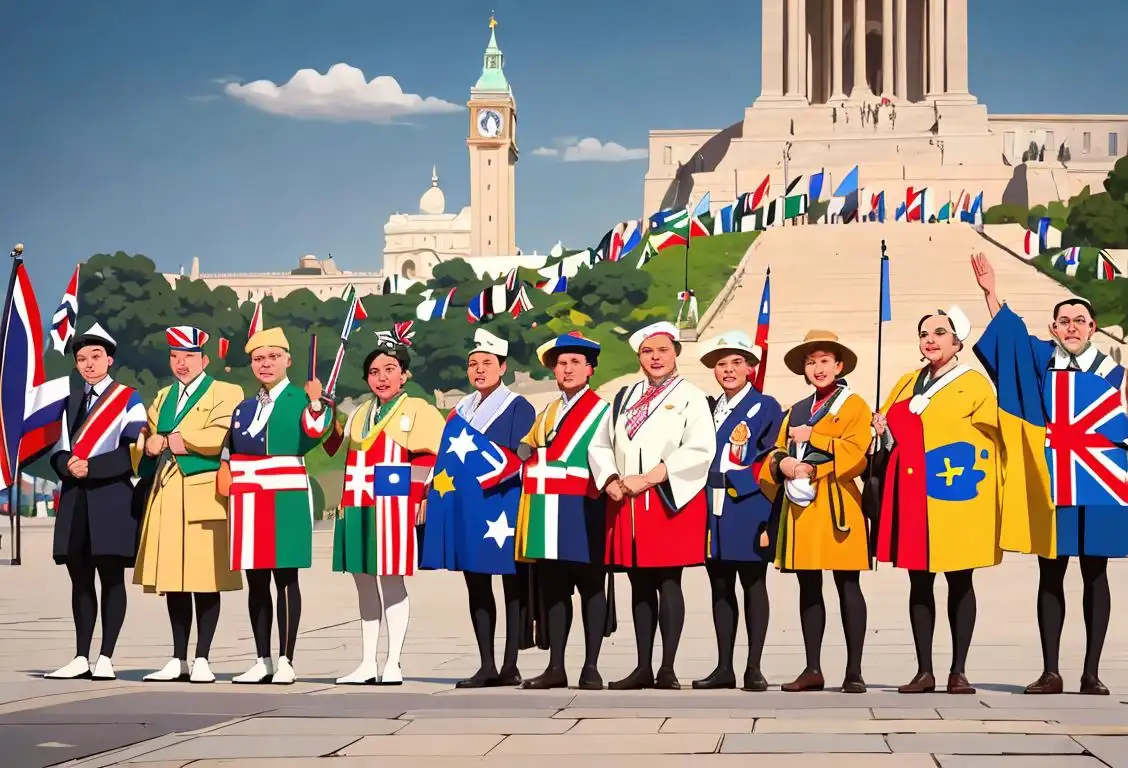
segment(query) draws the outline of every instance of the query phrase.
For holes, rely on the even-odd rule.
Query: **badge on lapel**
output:
[[[728,441],[734,446],[744,446],[749,442],[750,436],[750,430],[746,422],[742,421],[733,428]]]

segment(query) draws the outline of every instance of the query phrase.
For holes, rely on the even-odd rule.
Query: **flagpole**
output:
[[[881,403],[881,372],[882,350],[882,341],[884,318],[885,277],[886,273],[885,264],[888,260],[886,240],[882,239],[881,244],[881,257],[879,287],[879,306],[877,340],[877,356],[875,408]]]
[[[12,538],[12,554],[10,565],[21,566],[21,539],[20,502],[21,470],[19,460],[19,451],[17,446],[13,469],[13,483],[8,490],[10,521],[10,527]],[[0,350],[6,349],[6,342],[13,301],[14,290],[18,268],[23,262],[24,244],[16,243],[9,255],[13,262],[5,301],[3,318],[0,322]]]

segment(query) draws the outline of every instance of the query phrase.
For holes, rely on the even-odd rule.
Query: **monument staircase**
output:
[[[982,292],[976,283],[970,263],[970,254],[984,252],[996,270],[999,296],[1026,320],[1033,333],[1045,336],[1053,304],[1071,295],[1065,288],[1006,249],[996,246],[968,225],[864,224],[857,225],[780,227],[764,232],[748,250],[727,293],[723,292],[703,318],[697,341],[685,343],[678,367],[683,376],[712,394],[718,389],[711,371],[698,362],[700,342],[734,328],[754,337],[765,268],[771,266],[771,322],[765,391],[788,405],[806,393],[806,383],[784,367],[783,355],[811,329],[833,330],[859,356],[859,365],[849,377],[851,387],[873,405],[876,382],[881,241],[885,240],[890,261],[891,321],[882,325],[881,399],[902,374],[920,365],[916,326],[922,315],[957,304],[973,322],[972,343],[989,320]],[[1106,334],[1098,334],[1097,346],[1107,352],[1122,345]],[[633,377],[622,377],[599,388],[606,397]],[[959,359],[982,371],[969,345]]]

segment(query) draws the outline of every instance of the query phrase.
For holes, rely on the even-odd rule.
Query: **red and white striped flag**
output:
[[[78,302],[77,293],[81,264],[75,270],[69,282],[60,304],[53,316],[50,333],[53,349],[64,355],[66,346],[75,334],[78,309]]]

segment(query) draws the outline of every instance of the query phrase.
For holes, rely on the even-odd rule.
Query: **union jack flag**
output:
[[[1048,423],[1046,429],[1046,453],[1055,505],[1065,507],[1086,505],[1101,506],[1128,506],[1128,422],[1120,392],[1101,376],[1085,372],[1053,371],[1048,386]]]

